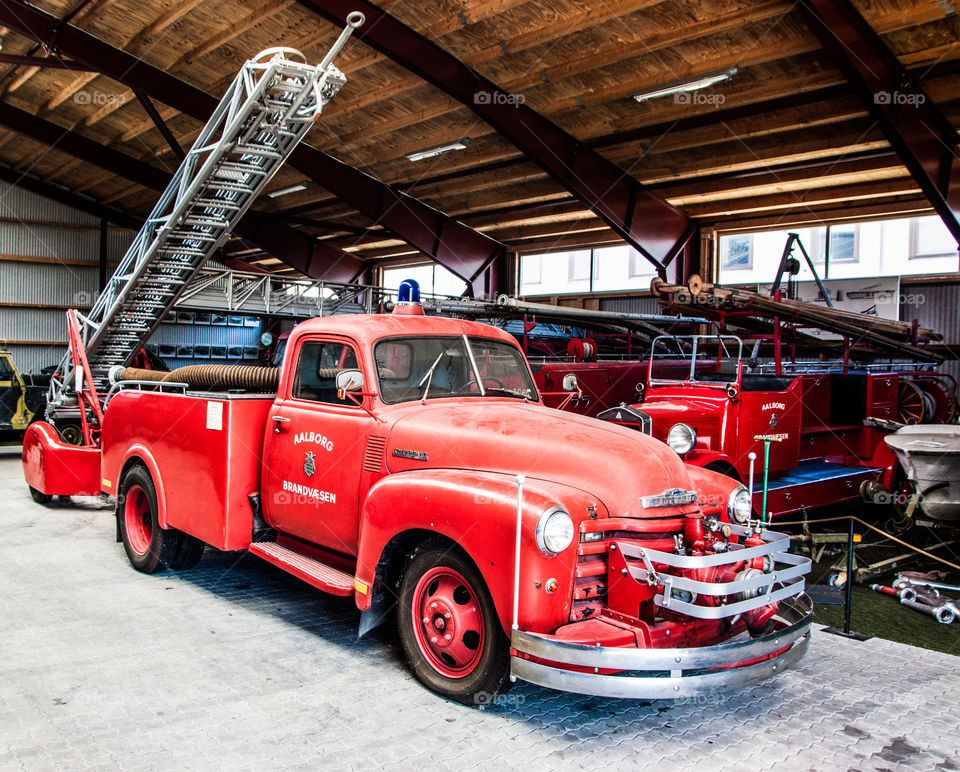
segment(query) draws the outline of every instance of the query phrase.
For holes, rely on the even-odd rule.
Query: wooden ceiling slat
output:
[[[686,72],[677,72],[672,76],[645,74],[625,82],[621,81],[611,86],[591,89],[586,93],[573,82],[563,89],[550,89],[549,96],[538,107],[547,116],[563,125],[558,119],[572,110],[579,121],[585,108],[593,108],[608,102],[623,101],[631,93],[658,86],[668,80],[696,76],[738,65],[744,68],[763,65],[819,50],[819,44],[805,31],[788,40],[764,45],[743,44],[744,51],[724,52],[723,58],[710,58],[697,68],[692,67]],[[353,131],[337,132],[337,141],[319,145],[324,149],[335,151],[341,142],[354,149],[359,145],[361,156],[364,142],[383,138],[386,133],[394,134],[401,129],[409,129],[427,120],[459,114],[466,115],[465,108],[434,92],[430,106],[419,99],[415,108],[403,114],[391,114],[387,120],[366,125]],[[901,10],[890,11],[871,20],[879,34],[888,34],[919,23],[927,23],[943,18],[943,11],[935,6],[917,11],[917,21],[913,21]],[[458,135],[430,136],[418,147],[429,147],[458,138],[464,133],[458,131]],[[491,130],[486,125],[467,118],[479,128],[471,134],[471,139],[491,134]],[[534,103],[541,87],[534,87],[537,80],[530,80],[530,92],[525,96]],[[518,90],[508,82],[504,87],[508,92]],[[735,87],[731,85],[720,90],[725,95]],[[612,57],[619,55],[620,48],[614,47]],[[839,75],[833,74],[831,82],[839,82]],[[424,86],[420,93],[429,93],[429,87]],[[388,147],[397,144],[387,140],[384,144]],[[576,137],[585,138],[583,133],[575,131]],[[332,122],[335,110],[327,117]],[[700,29],[701,36],[708,33]]]

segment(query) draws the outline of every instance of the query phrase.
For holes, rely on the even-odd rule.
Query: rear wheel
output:
[[[398,624],[402,644],[415,677],[432,690],[452,700],[466,704],[483,705],[508,688],[509,646],[492,600],[479,572],[469,559],[456,549],[436,546],[419,551],[413,556],[401,579]]]
[[[162,529],[159,524],[156,489],[149,473],[142,466],[134,466],[123,476],[117,501],[117,514],[121,539],[130,562],[137,571],[150,574],[160,572],[171,566],[180,545],[180,533],[175,530]]]
[[[46,505],[50,503],[52,499],[52,495],[43,493],[33,487],[29,487],[30,493],[33,500],[37,503],[44,505]]]
[[[176,554],[169,566],[173,570],[182,570],[193,568],[200,560],[203,554],[205,543],[198,539],[183,532],[179,532],[179,545]]]

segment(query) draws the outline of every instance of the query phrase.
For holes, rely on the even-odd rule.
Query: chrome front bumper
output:
[[[735,544],[726,552],[699,556],[689,556],[663,552],[629,544],[615,543],[610,546],[612,566],[615,559],[636,582],[664,588],[652,598],[658,607],[699,619],[719,619],[733,617],[798,595],[806,589],[803,576],[810,571],[811,558],[789,554],[790,535],[762,529],[763,543],[752,547]],[[769,564],[769,572],[727,582],[705,582],[670,573],[670,569],[686,570],[709,569],[758,559],[762,559]],[[719,601],[718,605],[702,605],[681,600],[678,595],[709,597]],[[730,524],[731,532],[742,539],[753,533],[744,526]],[[729,598],[742,598],[732,603]]]
[[[676,699],[742,689],[783,671],[798,661],[805,653],[810,640],[813,604],[805,593],[789,600],[781,601],[773,623],[781,628],[763,637],[697,648],[670,648],[648,649],[592,646],[572,643],[514,629],[510,644],[516,653],[511,660],[511,677],[563,691],[613,698]],[[571,670],[568,666],[594,669],[594,673]],[[613,675],[599,674],[600,669],[622,671]],[[532,661],[518,655],[526,655],[555,664]]]

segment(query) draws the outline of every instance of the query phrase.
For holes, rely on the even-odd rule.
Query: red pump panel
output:
[[[74,446],[62,442],[53,426],[39,420],[27,428],[23,442],[22,457],[25,480],[30,487],[48,495],[99,495],[101,491],[100,470],[100,450],[96,448]]]
[[[134,457],[144,460],[155,479],[164,526],[180,529],[222,550],[246,549],[251,540],[252,512],[247,493],[258,491],[263,429],[272,398],[230,398],[224,395],[183,395],[128,391],[114,396],[105,415],[102,438],[104,479],[111,483],[113,490],[119,490],[121,469]]]

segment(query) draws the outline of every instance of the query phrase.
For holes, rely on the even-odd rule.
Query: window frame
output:
[[[374,375],[376,379],[379,399],[385,405],[400,405],[420,401],[417,399],[387,400],[384,395],[384,391],[380,382],[380,376],[379,369],[376,365],[376,347],[382,343],[394,341],[408,341],[412,338],[420,338],[461,340],[464,334],[471,342],[476,339],[487,340],[506,346],[516,351],[525,367],[525,371],[529,378],[533,396],[525,399],[527,403],[542,404],[540,393],[528,361],[522,350],[516,343],[495,337],[461,333],[457,334],[405,335],[393,335],[380,338],[374,341],[371,348],[374,364]],[[430,399],[475,398],[482,395],[465,393],[439,396]],[[521,397],[495,397],[505,399],[517,400]]]
[[[296,396],[294,391],[299,379],[302,354],[306,345],[332,343],[346,346],[353,350],[357,365],[356,369],[364,374],[364,387],[363,391],[367,391],[368,375],[363,365],[363,360],[360,355],[360,346],[354,340],[337,336],[306,335],[297,342],[295,363],[285,394],[285,399],[301,405],[321,406],[327,408],[361,410],[361,405],[353,401],[329,402]],[[288,348],[286,354],[290,353]]]

